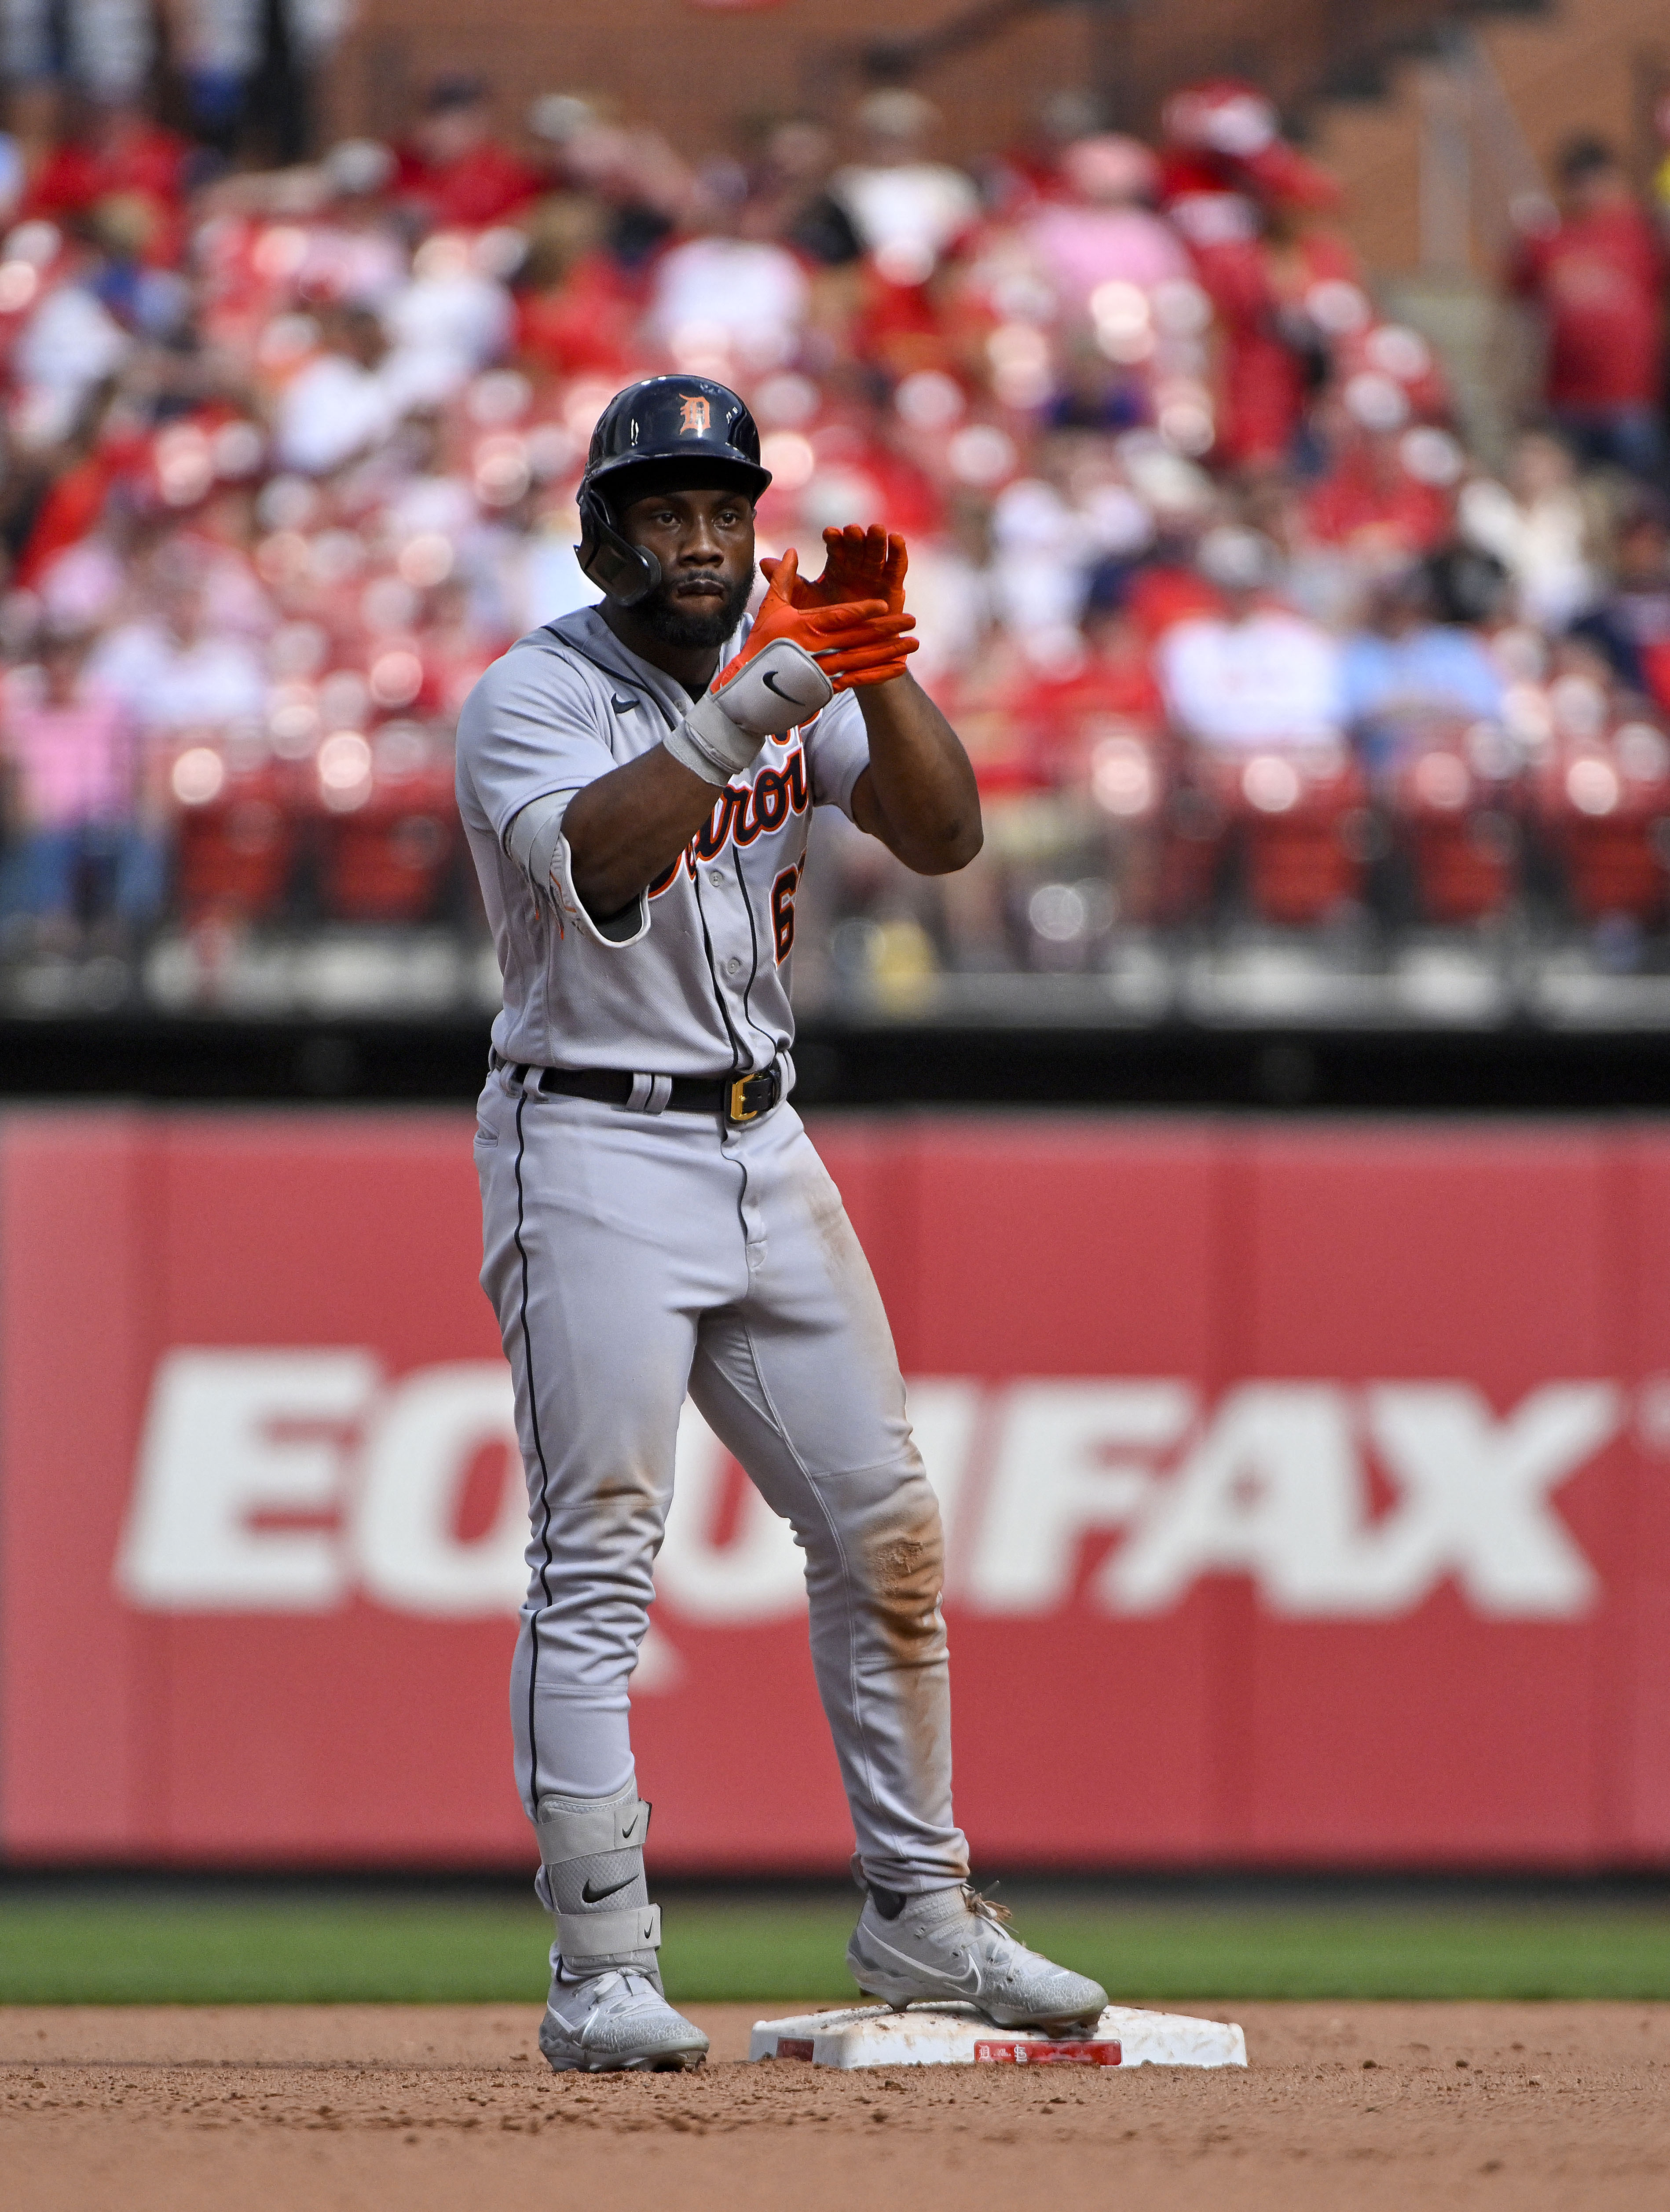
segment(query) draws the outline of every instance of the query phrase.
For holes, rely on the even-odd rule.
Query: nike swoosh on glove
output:
[[[916,647],[905,635],[914,628],[914,618],[903,613],[902,587],[898,609],[891,609],[884,599],[873,595],[834,600],[823,597],[810,602],[799,573],[797,555],[792,548],[779,560],[769,562],[770,586],[761,605],[744,650],[714,678],[714,690],[721,690],[754,655],[781,639],[815,656],[835,690],[847,688],[844,678],[874,666],[878,651],[883,658],[898,659]]]

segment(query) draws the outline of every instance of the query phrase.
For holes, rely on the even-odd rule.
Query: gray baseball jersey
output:
[[[795,905],[812,805],[832,804],[850,813],[852,790],[868,759],[865,729],[852,693],[839,694],[811,724],[766,744],[751,772],[716,793],[713,817],[684,857],[603,930],[573,896],[537,897],[504,843],[514,816],[535,800],[572,793],[657,744],[695,703],[678,681],[628,651],[591,608],[525,636],[486,673],[466,700],[458,730],[458,795],[504,976],[504,1009],[493,1028],[495,1048],[509,1062],[702,1076],[768,1065],[792,1038],[789,984]],[[744,625],[721,657],[740,649]]]
[[[787,1100],[749,1124],[668,1108],[647,1083],[620,1107],[541,1089],[543,1066],[713,1077],[782,1057],[792,1033],[787,976],[811,806],[846,808],[868,755],[863,716],[847,693],[716,793],[713,816],[686,853],[622,915],[600,928],[574,896],[566,842],[553,831],[548,881],[537,884],[508,850],[519,812],[564,797],[657,744],[694,703],[679,684],[630,653],[589,610],[519,641],[477,685],[459,722],[458,796],[506,979],[495,1068],[481,1095],[475,1153],[484,1209],[484,1284],[513,1373],[531,1510],[530,1572],[511,1683],[516,1778],[531,1817],[544,1799],[608,1799],[634,1778],[628,1703],[671,1487],[680,1410],[688,1394],[805,1550],[812,1655],[868,1880],[907,1893],[959,1882],[969,1862],[950,1810],[949,1673],[938,1599],[943,1563],[938,1511],[909,1431],[897,1359],[879,1293],[835,1187]]]

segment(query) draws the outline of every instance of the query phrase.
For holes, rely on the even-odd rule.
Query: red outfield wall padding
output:
[[[1017,1117],[830,1121],[817,1133],[889,1302],[920,1443],[947,1516],[959,1812],[981,1860],[1069,1864],[1222,1861],[1588,1865],[1670,1857],[1670,1133],[1651,1127],[1271,1126]],[[477,1276],[480,1237],[467,1117],[52,1111],[0,1121],[0,1849],[20,1860],[531,1863],[510,1778],[507,1680],[525,1529],[506,1372]],[[798,1552],[690,1411],[651,1634],[635,1686],[635,1734],[662,1868],[839,1868],[851,1841],[806,1659]]]

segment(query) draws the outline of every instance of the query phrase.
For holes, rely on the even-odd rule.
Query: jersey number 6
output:
[[[776,878],[772,887],[770,902],[776,963],[780,966],[789,955],[793,943],[795,927],[794,899],[802,872],[799,865],[784,869]]]

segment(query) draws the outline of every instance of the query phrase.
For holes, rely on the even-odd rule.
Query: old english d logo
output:
[[[681,422],[681,434],[701,436],[707,434],[711,426],[711,405],[707,397],[697,395],[684,395],[683,400],[683,411]]]

